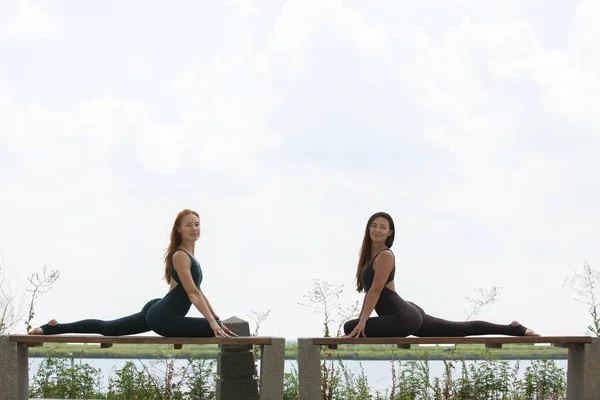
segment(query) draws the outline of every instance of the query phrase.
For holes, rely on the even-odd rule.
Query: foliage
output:
[[[600,284],[600,270],[594,269],[587,263],[585,263],[581,271],[576,271],[572,277],[564,281],[563,286],[566,286],[574,290],[578,295],[576,299],[587,306],[589,312],[591,317],[591,324],[587,327],[595,336],[600,337],[600,296],[598,288]]]
[[[17,297],[11,289],[6,273],[2,251],[0,249],[0,334],[8,333],[21,321],[25,321],[27,331],[31,329],[30,323],[35,314],[34,311],[35,306],[42,296],[44,294],[49,291],[59,277],[59,272],[55,270],[48,271],[45,265],[41,275],[37,272],[32,274],[28,277],[29,287],[25,290],[31,294],[28,303],[28,308],[24,309],[22,306],[25,299]]]
[[[76,363],[72,358],[68,359],[56,358],[49,356],[43,360],[37,372],[33,378],[30,388],[30,397],[52,398],[126,400],[174,400],[193,399],[212,400],[216,398],[216,364],[214,360],[194,359],[189,359],[187,365],[176,371],[174,360],[166,360],[163,371],[157,370],[146,364],[142,363],[137,364],[129,360],[122,368],[113,370],[108,379],[108,387],[105,391],[99,386],[102,378],[101,371],[93,368],[88,364],[81,362]]]
[[[100,394],[100,370],[96,369],[85,363],[76,363],[72,357],[70,359],[52,358],[45,359],[41,364],[31,383],[30,394],[30,398],[62,398],[77,399],[100,398],[104,397]]]

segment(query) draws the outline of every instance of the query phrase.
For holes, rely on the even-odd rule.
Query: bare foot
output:
[[[526,327],[525,336],[540,336],[540,335],[531,329],[527,328]],[[511,322],[510,325],[516,327],[522,325],[517,321],[515,320]]]
[[[29,335],[44,335],[44,334],[43,330],[39,327],[37,327],[28,332]],[[54,318],[47,323],[47,325],[54,326],[58,324],[58,320],[57,322]]]

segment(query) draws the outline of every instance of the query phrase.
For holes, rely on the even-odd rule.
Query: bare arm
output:
[[[359,314],[358,313],[359,319],[365,307],[366,301],[366,293],[365,296],[364,295],[363,300],[361,308]]]
[[[191,275],[191,261],[186,253],[179,251],[173,257],[173,265],[179,277],[180,281],[190,300],[198,310],[208,321],[211,325],[216,322],[209,304],[200,290],[195,285]]]
[[[200,292],[202,295],[206,303],[209,310],[215,319],[218,320],[219,318],[218,316],[213,309],[208,299],[202,290],[200,290]]]
[[[374,262],[373,268],[375,273],[373,283],[370,289],[365,296],[362,309],[360,315],[360,321],[365,322],[369,317],[373,311],[389,276],[394,266],[394,259],[392,253],[389,251],[382,251]]]

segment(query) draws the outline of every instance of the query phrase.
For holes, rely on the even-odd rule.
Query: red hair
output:
[[[191,209],[183,209],[177,216],[175,220],[171,231],[170,238],[170,243],[165,253],[164,257],[165,271],[164,275],[164,279],[170,284],[171,280],[170,268],[171,264],[171,260],[174,253],[177,248],[181,245],[182,241],[181,236],[178,231],[178,228],[181,223],[181,221],[186,215],[192,214],[199,218],[199,214]]]

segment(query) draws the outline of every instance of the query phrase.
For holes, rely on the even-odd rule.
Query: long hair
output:
[[[172,257],[176,249],[181,245],[182,241],[181,236],[177,230],[180,224],[182,219],[187,215],[192,214],[199,218],[199,214],[191,209],[183,209],[177,216],[173,224],[170,236],[170,243],[165,253],[164,258],[165,270],[164,274],[164,278],[170,285],[171,281],[170,266]]]
[[[370,226],[375,219],[379,217],[385,218],[388,222],[391,230],[391,235],[386,240],[386,244],[388,248],[391,248],[393,244],[395,235],[395,228],[393,220],[391,216],[384,212],[377,212],[370,217],[366,225],[365,232],[359,257],[356,276],[356,288],[359,293],[363,291],[363,286],[361,280],[361,273],[364,267],[372,257],[372,241],[370,237]]]

